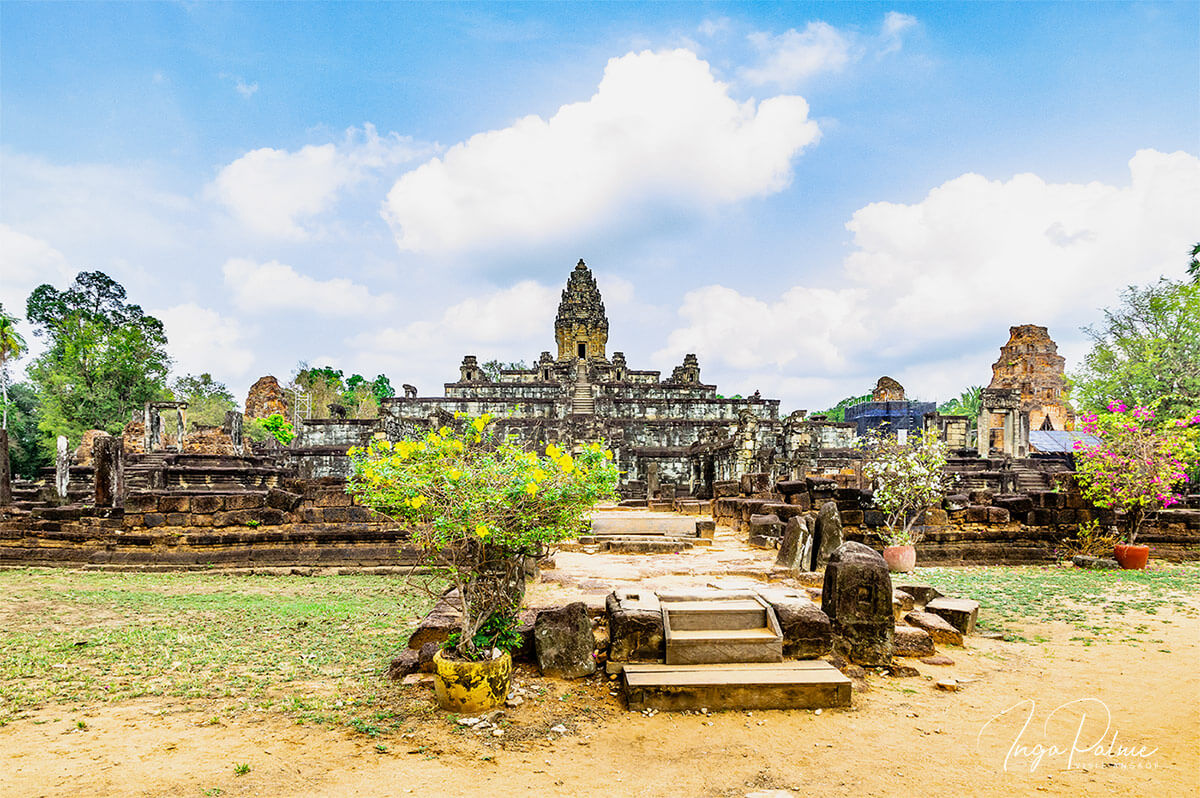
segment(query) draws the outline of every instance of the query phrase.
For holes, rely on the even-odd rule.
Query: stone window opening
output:
[[[586,342],[578,342],[577,349],[578,357],[582,358],[586,357]]]

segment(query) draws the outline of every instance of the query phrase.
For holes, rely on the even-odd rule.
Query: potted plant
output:
[[[919,523],[927,510],[940,500],[944,492],[946,477],[944,471],[947,459],[947,448],[934,431],[927,431],[903,443],[886,434],[875,434],[859,444],[867,456],[862,473],[872,481],[874,503],[885,515],[885,528],[880,534],[885,544],[883,555],[891,572],[907,572],[913,570],[916,560],[916,545],[924,535]]]
[[[613,497],[618,475],[612,453],[596,442],[569,453],[549,444],[543,456],[526,450],[510,437],[495,432],[489,413],[477,418],[460,417],[452,427],[444,426],[421,437],[393,442],[375,438],[367,446],[350,450],[353,472],[347,488],[366,506],[408,524],[426,564],[454,585],[448,596],[460,613],[460,627],[435,658],[437,697],[442,708],[475,713],[504,701],[512,671],[510,651],[521,642],[515,631],[516,615],[524,589],[524,560],[545,554],[547,546],[579,534],[585,514],[597,501]]]
[[[1124,542],[1114,545],[1114,557],[1124,569],[1143,569],[1148,562],[1149,546],[1135,544],[1147,514],[1177,504],[1181,499],[1175,488],[1188,481],[1187,468],[1197,460],[1197,432],[1200,414],[1186,419],[1158,420],[1153,409],[1139,406],[1130,407],[1115,399],[1107,407],[1107,413],[1084,415],[1081,419],[1083,431],[1097,437],[1097,442],[1089,445],[1082,441],[1074,442],[1076,477],[1084,497],[1097,506],[1124,513]]]

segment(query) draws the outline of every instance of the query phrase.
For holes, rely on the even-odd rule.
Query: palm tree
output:
[[[1192,248],[1190,254],[1190,262],[1188,267],[1188,271],[1194,283],[1200,283],[1200,243],[1196,243]]]
[[[6,313],[0,304],[0,390],[3,396],[3,417],[1,429],[7,430],[8,389],[7,360],[19,357],[25,349],[26,344],[24,338],[16,331],[16,318]]]

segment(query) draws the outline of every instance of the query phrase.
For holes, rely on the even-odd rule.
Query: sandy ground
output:
[[[1025,637],[1040,635],[1052,642],[1035,644],[970,637],[965,648],[942,647],[955,665],[934,666],[912,661],[922,675],[903,679],[872,673],[854,691],[852,708],[837,710],[644,715],[625,711],[603,675],[572,683],[544,680],[524,669],[517,680],[530,688],[530,700],[506,712],[504,737],[468,731],[443,715],[415,722],[406,734],[376,739],[348,730],[300,724],[274,713],[214,713],[214,704],[142,700],[78,710],[52,707],[0,729],[0,794],[7,796],[387,796],[408,794],[442,796],[773,796],[777,795],[882,796],[1072,795],[1200,796],[1200,618],[1165,610],[1128,620],[1161,626],[1161,645],[1098,642],[1088,647],[1069,640],[1077,632],[1067,625],[1028,626]],[[649,576],[673,581],[681,577],[665,558],[642,557],[613,564],[656,571]],[[601,580],[596,563],[573,555],[560,560],[559,569],[579,567]],[[726,557],[744,573],[745,556],[718,547],[705,557]],[[934,681],[952,675],[965,682],[955,694],[938,690]],[[567,589],[562,578],[541,589],[547,596]],[[565,720],[566,733],[546,732],[549,723]],[[426,684],[401,689],[433,695]],[[242,776],[234,772],[241,762],[250,767]]]

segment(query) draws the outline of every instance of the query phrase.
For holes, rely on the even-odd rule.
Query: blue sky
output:
[[[920,398],[944,399],[986,381],[1011,324],[1046,324],[1072,366],[1087,348],[1078,327],[1095,321],[1125,285],[1181,275],[1200,224],[1200,3],[435,4],[4,3],[0,15],[0,302],[19,312],[30,289],[44,280],[62,287],[81,269],[103,269],[167,324],[177,373],[210,371],[240,396],[263,373],[287,379],[300,359],[417,385],[423,395],[438,394],[463,354],[529,361],[553,346],[552,319],[561,284],[580,256],[596,271],[612,319],[609,349],[625,351],[631,366],[669,371],[687,351],[699,354],[704,377],[728,394],[760,390],[792,409],[818,410],[891,374]]]

